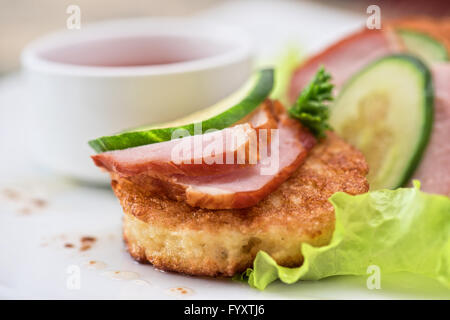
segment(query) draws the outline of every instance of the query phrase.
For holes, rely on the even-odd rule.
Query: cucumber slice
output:
[[[371,190],[386,188],[392,189],[405,185],[417,166],[430,137],[433,114],[433,92],[431,76],[427,67],[417,58],[406,55],[392,55],[380,59],[371,64],[350,79],[345,85],[331,108],[330,122],[332,126],[341,136],[360,150],[364,154],[369,165],[369,172],[368,179]]]
[[[421,58],[428,63],[437,62],[448,61],[449,59],[448,53],[446,47],[440,42],[436,39],[431,36],[424,33],[411,30],[403,29],[398,29],[396,32],[400,37],[404,44],[407,50],[411,53],[416,55]]]
[[[228,127],[243,118],[261,104],[269,95],[272,89],[274,81],[274,73],[273,69],[265,69],[258,72],[254,80],[255,84],[250,90],[246,89],[244,98],[238,103],[233,106],[227,100],[197,114],[175,122],[154,126],[150,126],[137,128],[111,136],[105,136],[89,141],[89,145],[98,153],[107,151],[118,150],[171,140],[172,132],[178,129],[187,129],[191,135],[194,135],[194,123],[202,121],[202,133],[209,129],[222,129]],[[242,91],[238,94],[242,96]],[[235,99],[235,96],[230,99]]]

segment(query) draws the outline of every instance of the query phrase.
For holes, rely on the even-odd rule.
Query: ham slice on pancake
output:
[[[375,59],[399,50],[398,44],[392,39],[393,35],[387,36],[386,31],[365,29],[341,40],[327,48],[323,51],[311,57],[296,70],[293,75],[289,92],[290,101],[294,102],[302,90],[312,79],[320,66],[324,66],[327,71],[332,75],[333,81],[336,87],[339,87],[356,72]]]
[[[450,196],[450,63],[443,63],[432,66],[433,83],[435,91],[434,106],[434,119],[432,131],[429,143],[422,159],[421,163],[412,178],[421,180],[421,189],[426,192],[442,194]]]
[[[269,129],[278,127],[275,115],[271,110],[271,106],[266,102],[261,107],[254,111],[246,121],[229,128],[200,135],[186,137],[158,143],[121,150],[106,152],[91,156],[97,166],[111,172],[115,172],[124,176],[144,173],[153,177],[177,175],[195,176],[216,174],[234,170],[244,165],[256,164],[258,158],[257,143],[258,134],[261,129]]]
[[[174,145],[174,140],[151,145],[109,152],[93,156],[94,162],[99,166],[109,171],[113,179],[117,177],[126,178],[132,182],[144,192],[162,194],[172,199],[183,201],[192,206],[210,209],[224,209],[243,208],[253,206],[274,190],[290,176],[304,161],[309,151],[316,143],[314,136],[296,120],[290,119],[278,103],[263,105],[260,110],[256,110],[246,123],[222,130],[233,130],[237,127],[243,126],[252,128],[251,123],[258,128],[258,159],[255,164],[199,164],[195,170],[195,164],[174,165],[169,157],[172,153],[166,150]]]
[[[236,166],[250,163],[249,154],[250,141],[256,138],[255,130],[248,123],[201,135],[189,136],[164,142],[147,145],[121,150],[106,152],[91,156],[96,165],[109,171],[116,172],[122,175],[131,175],[145,173],[154,176],[177,174],[191,176],[212,174],[235,169]],[[212,150],[211,146],[216,148],[220,153],[207,152]],[[245,157],[239,164],[237,159]],[[232,139],[237,136],[240,139]]]

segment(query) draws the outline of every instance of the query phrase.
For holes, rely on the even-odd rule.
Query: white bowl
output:
[[[79,30],[69,30],[44,37],[30,44],[22,53],[22,62],[26,76],[30,100],[29,120],[28,128],[30,133],[32,153],[38,162],[60,173],[84,180],[95,181],[106,181],[105,175],[95,168],[89,156],[93,153],[86,141],[100,136],[113,134],[127,128],[169,121],[210,106],[239,88],[249,78],[251,71],[251,53],[249,40],[241,30],[233,27],[207,24],[185,19],[134,19],[99,23],[87,26]]]

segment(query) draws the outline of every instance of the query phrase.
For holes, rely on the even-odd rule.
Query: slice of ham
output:
[[[143,173],[157,177],[177,174],[186,176],[207,175],[233,170],[238,166],[249,164],[249,146],[252,139],[256,141],[256,132],[249,124],[245,123],[221,130],[200,135],[190,136],[163,142],[121,150],[106,152],[92,156],[96,165],[109,171],[113,171],[125,176]],[[220,153],[209,152],[216,146]],[[237,136],[240,139],[232,139]]]
[[[331,73],[333,84],[338,88],[358,70],[375,59],[390,53],[397,52],[400,48],[390,32],[379,30],[374,30],[364,29],[345,38],[332,45],[316,55],[312,56],[295,71],[292,78],[289,92],[289,96],[291,103],[295,101],[302,90],[313,78],[319,67],[323,65],[327,71]]]
[[[402,18],[397,20],[393,20],[387,23],[386,27],[390,29],[394,28],[401,29],[414,30],[423,33],[427,34],[442,43],[447,49],[450,53],[450,19],[449,17],[442,19],[427,17],[424,16],[422,17]]]
[[[126,177],[138,186],[143,193],[159,193],[176,200],[183,201],[192,206],[210,209],[236,209],[250,207],[256,204],[273,191],[289,177],[304,161],[308,153],[316,143],[314,136],[297,121],[290,118],[285,114],[280,116],[277,134],[274,138],[278,137],[278,146],[274,143],[276,150],[271,149],[269,153],[261,157],[257,164],[253,166],[244,166],[238,169],[220,175],[202,176],[195,176],[178,175],[156,179],[146,174],[142,174]],[[113,181],[118,173],[112,173]],[[269,158],[276,162],[268,163]],[[278,151],[278,157],[274,156]]]
[[[277,120],[278,114],[282,113],[284,110],[280,111],[280,106],[278,101],[267,101],[264,103],[250,114],[239,121],[238,124],[249,123],[253,128],[258,129],[272,129],[277,128]]]
[[[242,166],[256,164],[258,157],[257,141],[259,130],[277,128],[277,122],[274,114],[271,110],[271,105],[267,102],[254,111],[247,121],[230,128],[201,135],[191,136],[164,142],[121,150],[106,152],[91,156],[97,166],[111,172],[115,172],[124,176],[134,175],[142,173],[155,177],[177,175],[194,176],[222,174],[236,169]],[[183,149],[188,152],[183,153]]]
[[[421,180],[421,189],[426,192],[442,194],[450,196],[450,63],[442,63],[432,66],[433,82],[435,92],[434,109],[434,121],[430,140],[423,157],[421,163],[412,178]]]

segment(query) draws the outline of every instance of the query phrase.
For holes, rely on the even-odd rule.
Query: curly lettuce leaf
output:
[[[419,183],[415,181],[415,187],[392,190],[381,190],[369,192],[361,195],[353,196],[340,192],[333,195],[330,199],[336,211],[336,227],[329,245],[321,247],[313,247],[304,243],[301,249],[304,256],[303,266],[296,268],[280,267],[266,252],[259,252],[255,260],[253,269],[249,269],[242,275],[242,279],[246,279],[252,287],[262,290],[269,284],[277,279],[289,284],[302,280],[316,280],[336,275],[366,275],[368,266],[377,265],[383,273],[407,272],[424,275],[437,280],[450,289],[450,198],[444,196],[427,194],[419,190]]]

